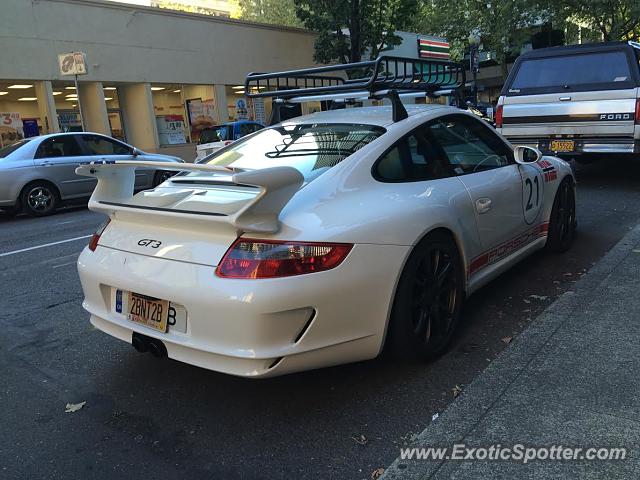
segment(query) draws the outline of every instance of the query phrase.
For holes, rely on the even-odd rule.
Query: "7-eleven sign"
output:
[[[418,37],[418,53],[420,58],[430,58],[447,60],[450,58],[449,53],[449,42],[445,39],[422,38]]]

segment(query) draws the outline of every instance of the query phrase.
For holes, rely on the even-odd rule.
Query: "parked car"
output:
[[[197,149],[197,158],[201,159],[227,145],[249,134],[262,129],[265,126],[260,123],[246,120],[242,120],[221,125],[203,129],[200,133],[200,140]]]
[[[321,112],[277,124],[238,141],[197,164],[185,164],[183,172],[154,189],[127,198],[113,194],[133,173],[129,164],[80,166],[79,173],[100,178],[105,187],[91,197],[89,209],[107,214],[110,221],[100,228],[79,257],[78,267],[85,298],[83,304],[97,328],[144,351],[213,370],[248,377],[265,377],[373,358],[386,346],[401,357],[428,360],[444,351],[461,316],[463,299],[538,249],[561,252],[571,247],[576,223],[573,173],[568,163],[526,147],[513,147],[483,120],[468,112],[436,104],[407,106],[408,117],[392,120],[392,106],[366,107]]]
[[[612,42],[547,48],[527,52],[517,59],[505,83],[498,102],[496,122],[499,131],[513,143],[536,147],[545,153],[574,158],[578,161],[590,161],[595,155],[610,154],[624,154],[628,156],[640,153],[640,44],[633,42]]]
[[[23,211],[31,215],[40,216],[47,215],[55,211],[60,202],[90,196],[96,184],[95,179],[79,176],[74,172],[79,165],[94,161],[125,160],[167,162],[182,162],[180,158],[164,155],[146,153],[132,146],[110,137],[95,133],[59,133],[27,138],[9,146],[0,149],[0,209],[11,212]],[[135,184],[136,190],[150,188],[167,179],[173,172],[153,168],[137,170]]]

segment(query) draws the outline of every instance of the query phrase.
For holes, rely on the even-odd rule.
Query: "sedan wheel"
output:
[[[463,296],[463,278],[459,255],[455,244],[447,235],[437,232],[430,235],[418,245],[410,257],[401,278],[394,303],[389,333],[390,346],[396,355],[403,358],[428,360],[437,356],[446,348],[454,332],[459,319]]]
[[[48,215],[57,209],[58,202],[58,195],[54,188],[47,184],[38,182],[29,185],[23,190],[21,199],[23,207],[26,213],[36,216],[43,216]]]

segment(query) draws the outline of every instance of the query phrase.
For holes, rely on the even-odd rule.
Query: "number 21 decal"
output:
[[[544,182],[540,172],[534,165],[526,165],[522,172],[523,182],[523,211],[526,223],[531,224],[535,222],[541,209],[544,196]]]

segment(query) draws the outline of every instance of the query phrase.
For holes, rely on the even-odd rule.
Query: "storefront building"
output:
[[[250,119],[265,123],[270,112],[270,103],[248,101],[244,95],[243,81],[248,72],[293,69],[313,64],[314,34],[305,30],[242,22],[229,19],[95,0],[4,0],[0,20],[0,142],[6,144],[20,137],[63,131],[85,130],[103,133],[123,140],[147,151],[172,154],[191,161],[195,156],[195,146],[202,128],[238,119]],[[58,55],[70,52],[85,53],[87,73],[77,77],[77,89],[74,77],[61,74]]]

